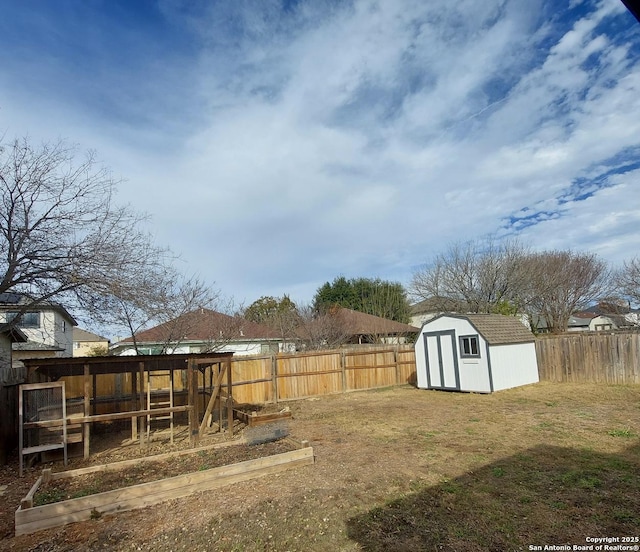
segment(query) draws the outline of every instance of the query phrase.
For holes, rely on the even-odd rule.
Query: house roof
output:
[[[340,318],[344,325],[345,330],[351,335],[392,335],[412,333],[418,333],[420,329],[410,325],[345,308],[340,308],[335,314]]]
[[[239,317],[231,316],[208,309],[200,309],[181,316],[171,321],[154,327],[136,334],[137,343],[161,343],[181,341],[206,341],[222,337],[226,340],[255,340],[278,339],[278,334],[267,326],[249,321]],[[130,343],[134,340],[130,337],[121,341],[125,343]]]
[[[410,311],[412,315],[416,315],[429,313],[450,312],[463,312],[468,310],[465,302],[449,298],[435,296],[423,300],[411,306]]]
[[[454,318],[466,319],[470,322],[482,337],[491,345],[499,345],[521,343],[526,343],[535,341],[534,335],[520,320],[514,317],[496,314],[468,314],[464,315],[454,314],[444,314],[437,318],[446,316]]]
[[[73,342],[101,342],[110,341],[106,338],[96,334],[80,328],[74,326],[73,331]]]
[[[16,327],[9,324],[4,323],[0,325],[0,334],[7,335],[12,343],[23,343],[28,341],[28,338],[21,329]]]

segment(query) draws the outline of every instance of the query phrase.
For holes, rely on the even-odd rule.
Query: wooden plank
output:
[[[139,403],[141,410],[144,403],[145,389],[144,381],[144,361],[139,361],[138,365],[139,369],[140,392],[139,399]],[[140,444],[142,448],[144,442],[145,428],[145,417],[138,417],[138,432]]]
[[[224,374],[227,369],[230,373],[230,367],[226,363],[220,366],[219,372],[216,376],[212,393],[208,403],[201,423],[199,429],[199,434],[202,438],[208,425],[208,418],[212,413],[217,396],[218,397]]]
[[[140,465],[151,462],[157,462],[182,456],[191,455],[203,451],[242,445],[248,444],[245,438],[241,438],[233,441],[228,441],[186,450],[178,451],[128,460],[93,466],[66,471],[53,473],[49,476],[51,480],[56,480],[69,478],[99,472],[117,471],[123,468]]]
[[[62,387],[66,384],[63,382],[45,382],[41,383],[23,384],[20,387],[24,390],[35,390],[48,389],[56,387]]]
[[[248,425],[251,427],[269,423],[280,420],[287,419],[291,419],[291,411],[281,412],[277,413],[265,414],[253,416],[247,416],[248,421]]]
[[[30,454],[48,451],[52,450],[63,449],[64,447],[64,443],[55,443],[51,444],[41,445],[31,447],[27,447],[23,449],[23,454]]]
[[[228,438],[231,438],[233,435],[233,407],[232,384],[232,373],[230,363],[228,358],[225,362],[225,366],[227,375],[227,390],[226,388],[227,396],[226,400],[227,408],[227,430]]]
[[[91,383],[90,378],[90,369],[88,364],[84,364],[84,371],[83,381],[84,387],[84,411],[85,415],[91,414],[90,407],[90,387]],[[90,422],[85,422],[83,429],[83,458],[88,459],[90,452]]]
[[[191,447],[197,445],[196,434],[198,431],[198,418],[197,405],[198,399],[197,388],[198,384],[197,377],[197,370],[193,361],[189,360],[187,364],[188,405],[190,408],[188,415],[189,434]]]
[[[33,498],[35,494],[39,488],[44,479],[42,478],[45,476],[40,476],[36,481],[27,494],[21,501],[21,509],[25,509],[33,507]]]
[[[313,464],[313,449],[309,447],[294,451],[222,467],[171,478],[66,501],[27,509],[18,509],[15,514],[15,530],[17,536],[77,521],[90,519],[93,512],[107,513],[126,511],[149,506],[172,499],[188,496],[192,494],[275,473],[294,467]]]
[[[73,418],[74,421],[82,423],[87,422],[95,422],[110,421],[129,418],[143,417],[152,413],[157,414],[167,414],[173,412],[187,412],[192,408],[188,406],[166,407],[150,410],[147,409],[143,410],[120,412],[109,414],[101,414],[93,416],[86,416],[79,418]]]

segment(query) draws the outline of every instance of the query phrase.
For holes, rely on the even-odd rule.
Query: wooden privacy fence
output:
[[[293,354],[233,357],[231,361],[233,396],[235,404],[265,404],[302,398],[397,385],[415,381],[415,356],[413,345],[364,350],[338,350]],[[96,387],[93,392],[94,399],[98,404],[97,412],[101,412],[100,401],[120,403],[125,409],[131,407],[128,403],[132,394],[131,374],[105,374],[96,376]],[[65,377],[67,397],[82,397],[84,392],[81,378]],[[176,377],[176,389],[178,394],[183,391],[184,383]],[[154,379],[162,386],[161,375]]]
[[[545,337],[536,340],[536,350],[540,380],[559,382],[629,384],[640,384],[640,333],[608,333],[598,332]]]

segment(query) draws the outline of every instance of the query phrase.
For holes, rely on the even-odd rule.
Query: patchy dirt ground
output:
[[[287,423],[292,438],[309,440],[316,456],[316,464],[159,505],[19,537],[13,537],[13,513],[37,477],[42,465],[18,479],[16,463],[0,468],[0,490],[5,485],[0,514],[0,550],[51,552],[100,550],[113,551],[219,550],[223,551],[430,550],[528,550],[530,545],[585,544],[587,536],[640,537],[640,386],[571,385],[543,383],[488,395],[480,395],[418,390],[409,386],[286,403],[294,417]],[[105,449],[92,460],[102,464],[109,455]]]

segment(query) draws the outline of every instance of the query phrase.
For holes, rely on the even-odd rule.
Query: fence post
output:
[[[344,351],[341,351],[340,354],[341,377],[342,381],[342,392],[345,393],[347,388],[346,381],[346,355]]]

